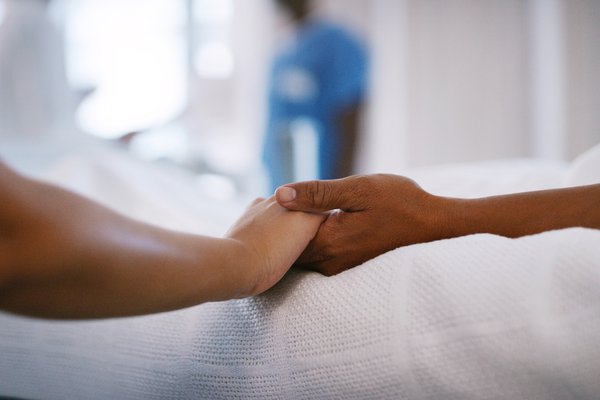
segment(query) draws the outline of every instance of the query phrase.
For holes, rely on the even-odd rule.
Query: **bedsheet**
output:
[[[259,297],[227,302],[206,304],[180,311],[144,317],[82,322],[57,322],[34,320],[0,313],[0,396],[49,399],[397,399],[517,399],[600,399],[600,230],[573,228],[513,239],[489,235],[476,235],[401,248],[385,254],[338,276],[327,278],[311,272],[291,271],[276,287]],[[202,232],[202,222],[216,230],[227,227],[213,219],[203,219],[202,210],[212,205],[188,200],[196,194],[187,179],[149,169],[128,166],[104,156],[100,159],[68,157],[50,169],[47,178],[83,193],[134,217],[180,229]],[[412,176],[437,194],[459,195],[500,193],[518,188],[525,190],[580,182],[575,174],[560,165],[526,169],[515,167],[509,175],[481,173],[498,170],[497,165],[473,169],[446,169],[441,179],[438,171],[416,171]],[[589,172],[585,159],[575,166]],[[170,189],[157,191],[152,182]],[[197,216],[198,225],[188,223]],[[144,207],[131,207],[143,201]]]
[[[170,399],[190,398],[221,399],[379,399],[483,398],[572,399],[600,398],[600,231],[577,228],[550,232],[514,240],[490,235],[477,235],[396,249],[336,277],[326,278],[315,273],[294,271],[269,292],[255,298],[203,305],[185,310],[147,317],[73,323],[37,321],[0,314],[0,394],[28,398],[61,399],[69,398]]]

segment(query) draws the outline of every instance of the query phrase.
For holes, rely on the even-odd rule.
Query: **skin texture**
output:
[[[217,301],[256,295],[263,292],[280,280],[314,236],[324,217],[320,215],[291,212],[279,206],[274,199],[257,199],[223,238],[199,236],[170,231],[129,219],[87,199],[57,187],[25,178],[0,163],[0,286],[0,309],[21,314],[49,318],[93,318],[135,315],[173,310],[210,301]]]
[[[398,247],[478,233],[490,233],[513,238],[550,230],[577,226],[600,229],[600,185],[520,193],[476,199],[460,199],[435,196],[426,192],[410,179],[393,175],[368,175],[328,181],[313,181],[290,184],[279,188],[276,194],[278,202],[287,209],[314,212],[330,211],[327,219],[321,226],[315,238],[303,253],[297,263],[301,267],[312,269],[327,275],[334,275]]]

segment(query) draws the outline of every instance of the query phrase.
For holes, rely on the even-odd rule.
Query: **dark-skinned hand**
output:
[[[381,175],[355,176],[337,180],[301,182],[284,186],[278,189],[276,196],[279,203],[288,209],[312,212],[328,212],[328,216],[314,239],[300,257],[295,265],[314,270],[329,276],[333,275],[360,264],[378,255],[402,246],[434,240],[441,237],[437,228],[439,204],[443,200],[427,193],[411,180],[400,176],[379,174]]]

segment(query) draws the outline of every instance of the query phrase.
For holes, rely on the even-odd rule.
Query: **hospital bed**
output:
[[[207,304],[179,311],[143,317],[77,322],[44,321],[0,314],[0,396],[39,399],[392,399],[600,399],[600,231],[574,227],[516,239],[481,234],[396,249],[330,279],[313,272],[293,270],[279,284],[261,296],[240,300]],[[131,216],[171,228],[200,233],[221,234],[241,210],[241,205],[208,201],[189,175],[135,161],[111,152],[63,156],[44,172],[44,178],[78,191]],[[572,164],[517,160],[406,171],[408,175],[436,194],[470,197],[599,181],[600,164],[585,157]]]

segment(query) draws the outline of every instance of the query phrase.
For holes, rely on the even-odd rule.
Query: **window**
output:
[[[112,137],[165,124],[181,114],[187,102],[187,76],[185,31],[186,25],[186,9],[184,0],[65,0],[65,23],[67,67],[70,81],[77,90],[94,90],[81,104],[77,116],[79,124],[85,131],[103,137]]]
[[[210,79],[225,79],[232,76],[234,68],[234,58],[232,48],[232,27],[234,12],[234,4],[232,0],[196,0],[194,3],[194,20],[196,28],[196,34],[195,36],[196,44],[194,64],[196,71],[201,78]]]

